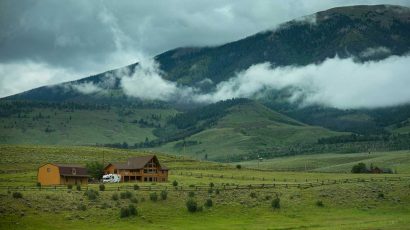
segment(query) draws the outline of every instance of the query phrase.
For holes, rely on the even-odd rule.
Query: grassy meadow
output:
[[[79,147],[24,146],[2,145],[0,163],[2,170],[0,174],[0,229],[126,229],[297,229],[406,229],[410,224],[410,175],[403,170],[398,170],[399,174],[358,174],[327,172],[283,171],[266,170],[266,171],[251,169],[255,166],[248,162],[238,169],[233,165],[193,160],[189,158],[172,156],[158,153],[159,160],[171,169],[168,183],[138,183],[141,189],[133,190],[134,183],[106,184],[106,191],[100,191],[95,200],[84,195],[86,189],[99,190],[98,184],[92,184],[78,192],[74,186],[71,190],[65,187],[42,189],[35,188],[37,167],[46,162],[83,163],[101,160],[104,155],[104,162],[124,160],[128,157],[153,153],[105,148]],[[120,209],[134,204],[138,212],[136,216],[120,218]],[[188,199],[195,200],[202,210],[192,213],[187,211],[185,204]],[[280,208],[273,209],[271,205],[276,196],[280,198]],[[406,157],[405,152],[391,152],[399,157]],[[15,191],[22,193],[22,198],[12,198]],[[160,195],[163,190],[167,190],[167,197],[164,201]],[[212,199],[212,206],[208,207],[204,205],[207,199]],[[158,201],[152,201],[151,197],[154,192],[158,195]],[[224,189],[224,185],[229,187],[242,186],[241,189]],[[120,198],[126,191],[130,194],[128,198]],[[261,188],[261,184],[270,185],[274,183],[276,187],[268,186]],[[172,184],[174,180],[178,182],[177,190]],[[298,184],[307,185],[302,187],[292,186]],[[119,199],[113,199],[114,194],[118,195]],[[319,185],[323,180],[325,185]],[[312,183],[317,185],[308,186]]]

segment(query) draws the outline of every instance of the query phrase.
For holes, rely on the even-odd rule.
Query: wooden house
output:
[[[158,159],[154,154],[149,156],[145,156],[129,158],[126,162],[116,163],[109,163],[104,169],[105,174],[117,174],[121,175],[121,182],[135,181],[142,182],[164,182],[168,181],[168,169],[163,165],[161,165]]]
[[[78,165],[57,164],[53,163],[48,163],[43,165],[38,168],[38,175],[37,173],[38,182],[42,185],[64,185],[69,184],[76,185],[74,184],[87,185],[88,183],[88,179],[89,177],[87,173],[87,169]]]

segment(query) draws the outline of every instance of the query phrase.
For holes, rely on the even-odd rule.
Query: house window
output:
[[[48,173],[51,172],[51,168],[47,168],[47,171]]]
[[[74,168],[72,168],[72,174],[75,175],[76,175],[76,169]]]
[[[117,169],[114,169],[114,174],[117,174]]]

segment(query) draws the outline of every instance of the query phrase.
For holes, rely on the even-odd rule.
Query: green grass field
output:
[[[349,173],[353,165],[362,162],[370,166],[370,164],[383,168],[389,168],[401,173],[410,173],[410,150],[404,151],[380,152],[353,153],[345,154],[328,153],[330,154],[318,154],[281,157],[259,161],[256,160],[252,161],[247,161],[238,163],[245,167],[282,171],[297,171],[320,172],[332,172]]]
[[[57,162],[84,163],[102,160],[103,154],[105,162],[122,160],[132,156],[152,153],[104,148],[78,147],[21,146],[1,145],[0,150],[1,155],[0,162],[2,169],[0,176],[0,229],[154,229],[336,229],[408,229],[410,225],[410,175],[403,170],[396,174],[353,174],[349,173],[264,171],[249,169],[255,165],[250,164],[237,170],[235,165],[231,165],[202,161],[196,161],[189,158],[158,154],[160,161],[171,169],[169,183],[138,183],[144,190],[132,190],[132,183],[112,184],[106,185],[106,191],[100,191],[97,200],[89,200],[83,191],[70,190],[64,187],[58,189],[26,190],[36,185],[36,168],[44,162]],[[194,192],[194,199],[203,210],[193,213],[188,212],[185,203],[189,198],[189,190],[195,190],[197,186],[206,186]],[[120,218],[120,209],[134,203],[138,212],[137,216]],[[155,191],[159,195],[160,191],[165,189],[169,192],[166,200],[150,201],[150,194]],[[113,194],[119,194],[127,189],[132,193],[133,199],[112,199]],[[4,186],[20,186],[19,192],[23,195],[23,199],[16,199],[11,196],[16,189],[8,189]],[[280,199],[280,209],[272,209],[271,202],[277,195]],[[253,184],[245,189],[224,190],[224,186],[243,186]],[[393,153],[399,160],[408,158],[405,151]],[[204,206],[206,199],[213,200],[213,206],[208,208]],[[171,184],[175,179],[182,189],[175,190]],[[291,185],[317,183],[314,187],[308,186],[299,187]],[[273,184],[277,187],[259,188],[261,184]],[[215,185],[211,192],[207,191],[211,182]],[[98,185],[94,184],[87,188],[98,190]],[[333,159],[328,162],[344,161],[342,156],[339,160]],[[317,206],[318,201],[322,202],[323,206]],[[326,185],[319,185],[322,180]],[[148,191],[147,186],[153,191]]]
[[[132,121],[142,119],[153,123],[163,125],[168,117],[174,115],[177,111],[170,109],[130,109],[124,112],[116,108],[109,110],[66,110],[50,109],[46,109],[36,109],[25,114],[16,114],[10,117],[2,117],[0,120],[0,143],[7,144],[31,144],[54,145],[90,145],[126,142],[131,145],[142,142],[147,138],[151,140],[155,138],[152,133],[153,127],[141,127]],[[152,114],[161,117],[158,121],[152,119]]]

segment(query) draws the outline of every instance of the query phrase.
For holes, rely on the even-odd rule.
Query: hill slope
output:
[[[319,138],[341,135],[344,133],[335,132],[319,127],[310,126],[299,122],[288,117],[271,110],[257,102],[243,99],[242,99],[224,109],[224,113],[208,125],[206,129],[200,130],[192,135],[188,135],[184,140],[171,142],[164,145],[156,149],[161,151],[192,156],[198,159],[208,159],[222,161],[239,160],[249,158],[256,158],[259,153],[266,151],[279,150],[294,145],[299,145],[316,143]],[[199,124],[205,121],[200,119],[195,124]],[[194,117],[193,112],[185,114]],[[190,127],[184,127],[188,130],[194,130]],[[206,107],[201,109],[210,110]]]

